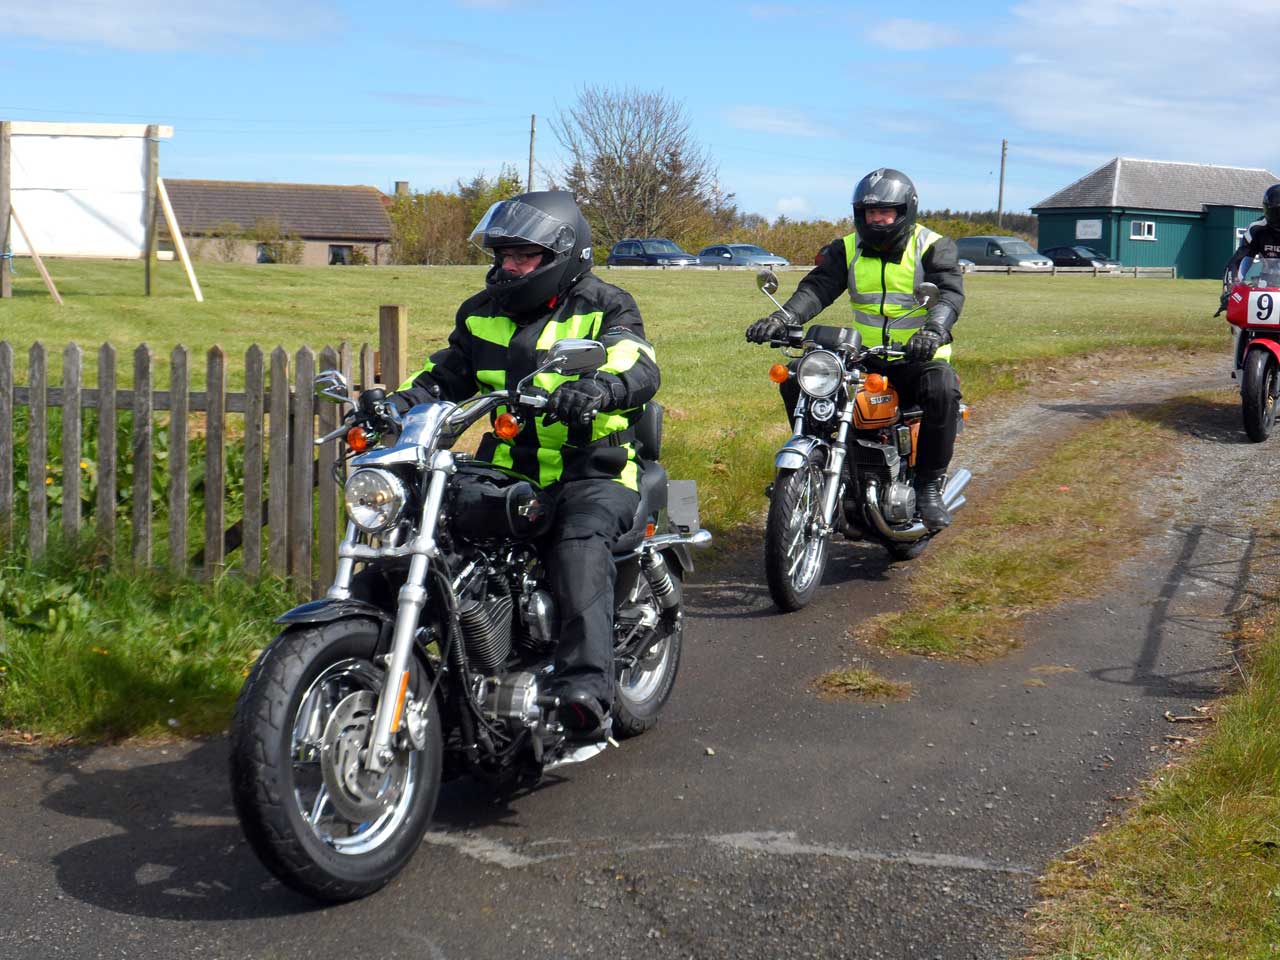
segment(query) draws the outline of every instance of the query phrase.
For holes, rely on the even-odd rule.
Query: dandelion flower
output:
[[[51,476],[47,476],[45,482],[46,486],[52,485],[54,482],[54,478]]]

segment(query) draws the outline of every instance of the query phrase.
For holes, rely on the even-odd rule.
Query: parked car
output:
[[[1043,255],[1051,259],[1054,265],[1062,267],[1091,267],[1099,269],[1112,270],[1120,268],[1120,262],[1105,255],[1089,247],[1076,245],[1052,247],[1042,251]]]
[[[967,272],[975,266],[975,264],[972,260],[965,258],[958,258],[957,263],[962,272]]]
[[[978,266],[1008,266],[1029,269],[1051,269],[1053,262],[1038,252],[1024,240],[1010,236],[974,236],[961,238],[956,241],[959,257],[971,260]]]
[[[697,266],[700,262],[698,257],[683,250],[671,240],[663,238],[653,238],[637,239],[632,238],[616,242],[606,260],[608,266],[636,265],[643,266]]]
[[[705,266],[715,264],[730,266],[760,266],[781,267],[791,265],[787,259],[769,252],[760,246],[748,244],[722,244],[705,247],[696,254]]]

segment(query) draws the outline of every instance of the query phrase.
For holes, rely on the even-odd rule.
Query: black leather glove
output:
[[[567,424],[589,423],[593,416],[613,401],[613,393],[608,385],[593,379],[581,379],[562,383],[550,396],[543,417],[552,422],[558,420]]]
[[[441,396],[441,389],[438,383],[426,372],[422,372],[414,378],[413,382],[408,388],[389,394],[386,398],[393,403],[398,413],[403,414],[416,405],[437,399]]]
[[[790,317],[785,311],[778,310],[750,325],[746,331],[746,341],[756,343],[766,343],[772,340],[781,338],[785,333]]]
[[[937,350],[946,343],[947,335],[943,331],[926,325],[916,332],[906,343],[904,349],[905,359],[914,362],[926,362],[932,359]]]
[[[1218,310],[1215,312],[1214,317],[1216,317],[1224,312],[1227,307],[1230,294],[1230,290],[1224,288],[1220,298]]]

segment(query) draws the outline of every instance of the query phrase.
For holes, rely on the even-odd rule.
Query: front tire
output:
[[[1277,414],[1277,398],[1280,393],[1280,366],[1269,349],[1257,347],[1248,352],[1245,359],[1241,388],[1243,421],[1246,432],[1252,442],[1261,442],[1267,439],[1275,425]]]
[[[385,885],[405,866],[418,847],[434,810],[441,778],[442,745],[439,714],[433,697],[425,712],[425,747],[420,750],[400,749],[386,773],[376,778],[358,770],[358,754],[367,741],[385,670],[377,660],[379,625],[370,619],[351,619],[287,628],[268,646],[241,690],[231,730],[231,784],[233,800],[248,842],[267,868],[289,887],[321,901],[347,901],[370,894]],[[419,704],[430,694],[425,670],[413,662],[409,687]]]
[[[828,538],[816,530],[821,521],[822,473],[814,463],[807,463],[803,468],[781,472],[774,483],[765,531],[765,571],[770,594],[776,605],[784,612],[798,611],[809,603],[821,582],[828,556]]]

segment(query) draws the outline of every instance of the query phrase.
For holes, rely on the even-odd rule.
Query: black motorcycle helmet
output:
[[[1264,212],[1267,225],[1273,228],[1280,228],[1280,184],[1274,184],[1264,192]]]
[[[472,232],[470,241],[496,256],[494,264],[486,275],[486,290],[500,307],[512,315],[528,314],[545,308],[552,299],[561,295],[592,268],[590,227],[569,193],[561,191],[528,192],[493,204]],[[545,249],[541,264],[529,274],[518,276],[503,269],[496,252],[504,247],[538,245]]]
[[[880,168],[863,177],[854,189],[852,201],[856,233],[864,246],[875,251],[887,252],[898,247],[915,225],[918,207],[918,197],[912,181],[900,171],[889,168]],[[892,225],[875,225],[867,223],[865,211],[869,207],[893,207],[898,213]]]

